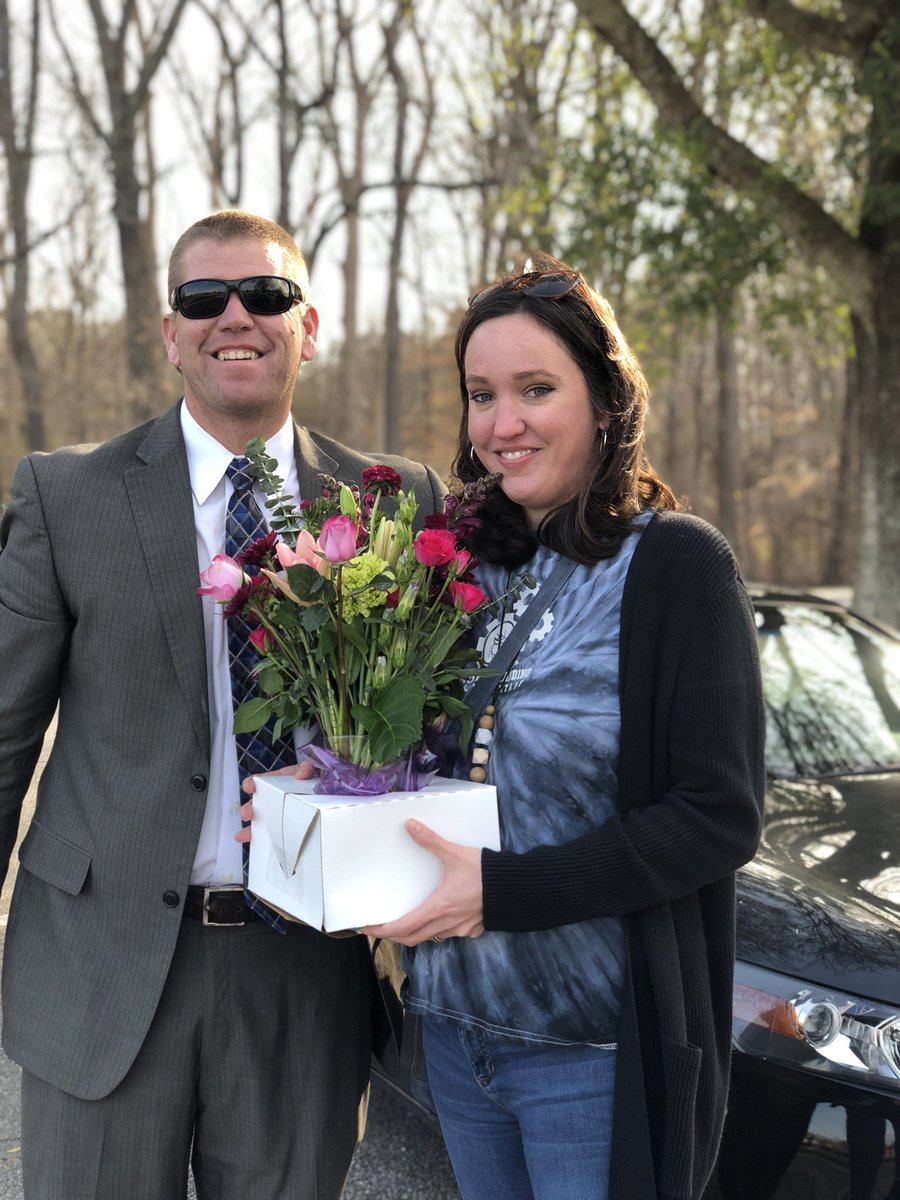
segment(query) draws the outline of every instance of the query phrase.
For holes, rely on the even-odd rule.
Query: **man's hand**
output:
[[[420,906],[396,921],[360,929],[362,933],[412,946],[431,939],[440,941],[450,937],[479,937],[483,932],[483,899],[480,849],[460,845],[446,840],[416,820],[406,822],[407,831],[414,840],[441,860],[443,871],[441,884]]]
[[[269,773],[274,775],[294,777],[300,779],[307,779],[314,776],[315,770],[311,764],[305,762],[284,767]],[[241,821],[247,823],[251,821],[253,813],[252,801],[248,800],[241,807],[239,811]],[[251,838],[251,830],[250,825],[246,823],[235,835],[235,840],[241,843],[249,842]],[[248,776],[241,782],[241,787],[244,792],[252,796],[256,789],[254,776]]]

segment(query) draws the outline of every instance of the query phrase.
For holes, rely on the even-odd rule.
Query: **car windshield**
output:
[[[760,602],[756,614],[767,716],[767,763],[770,774],[779,777],[803,778],[900,768],[900,641],[841,610],[798,603],[768,604]]]

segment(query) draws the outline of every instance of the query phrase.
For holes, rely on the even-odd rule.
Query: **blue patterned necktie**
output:
[[[249,460],[244,457],[235,457],[225,470],[234,490],[227,503],[225,554],[232,558],[254,541],[268,534],[266,523],[252,492],[254,479],[248,472]],[[239,775],[241,779],[249,775],[268,772],[296,761],[292,736],[273,740],[271,720],[265,727],[252,733],[236,735]],[[255,670],[260,664],[259,654],[248,639],[253,627],[239,615],[228,618],[228,650],[234,707],[259,694],[256,685]],[[243,847],[243,871],[246,901],[249,907],[280,932],[285,932],[285,921],[246,888],[250,847],[245,843]],[[252,573],[256,568],[244,568]]]

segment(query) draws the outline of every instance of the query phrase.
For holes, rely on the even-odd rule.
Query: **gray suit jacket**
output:
[[[187,462],[176,405],[159,419],[104,444],[28,456],[18,468],[11,504],[0,527],[0,877],[5,876],[25,795],[48,723],[59,704],[57,737],[40,785],[35,815],[23,843],[8,928],[3,969],[3,1047],[26,1070],[87,1100],[107,1095],[123,1078],[148,1032],[169,967],[181,919],[181,905],[189,880],[204,811],[210,749],[207,681],[195,535]],[[384,455],[373,459],[297,427],[296,446],[301,495],[316,496],[319,471],[353,480],[374,461],[391,463],[417,495],[422,516],[438,508],[444,488],[431,470]]]

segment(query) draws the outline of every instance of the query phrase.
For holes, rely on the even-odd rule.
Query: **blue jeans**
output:
[[[536,1045],[424,1017],[422,1032],[428,1079],[453,1168],[464,1200],[603,1200],[607,1199],[613,1113],[616,1050],[585,1045],[566,1046]]]

